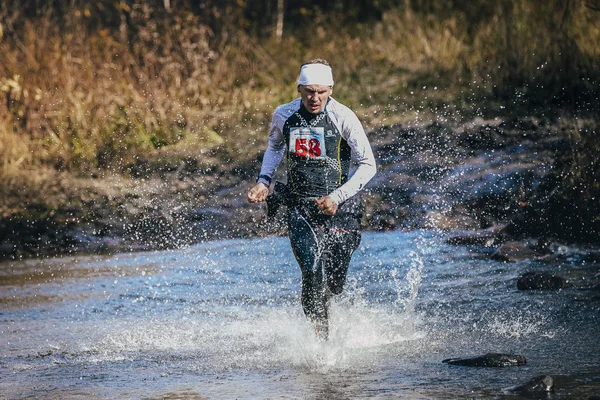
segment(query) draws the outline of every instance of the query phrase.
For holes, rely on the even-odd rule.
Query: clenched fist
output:
[[[250,189],[247,195],[248,201],[251,203],[257,203],[265,201],[269,193],[269,189],[267,185],[262,182],[258,183]]]
[[[315,201],[320,210],[324,213],[328,215],[334,215],[337,211],[338,206],[337,202],[330,196],[328,195],[318,199],[315,199]]]

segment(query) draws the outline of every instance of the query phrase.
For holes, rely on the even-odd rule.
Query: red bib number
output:
[[[290,136],[289,151],[299,157],[318,158],[324,158],[326,151],[324,139],[324,127],[314,127],[310,128],[304,127],[299,128],[294,128],[290,130]]]

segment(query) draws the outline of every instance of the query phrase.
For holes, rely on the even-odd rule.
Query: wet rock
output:
[[[417,178],[394,170],[392,167],[388,170],[380,173],[376,175],[370,185],[372,189],[370,191],[378,195],[381,200],[397,206],[411,203],[411,197],[419,188],[419,183]]]
[[[205,207],[203,208],[199,208],[191,212],[188,218],[193,221],[211,221],[218,220],[220,223],[224,220],[228,219],[228,215],[227,211],[217,207]]]
[[[500,353],[487,353],[487,354],[480,356],[468,358],[453,358],[444,360],[441,362],[451,365],[477,367],[505,367],[525,365],[526,364],[526,360],[525,356]]]
[[[521,242],[506,242],[501,245],[493,255],[493,258],[501,261],[510,262],[515,262],[539,257],[541,255],[534,250],[530,249],[525,243]]]
[[[521,211],[523,200],[529,198],[531,191],[538,187],[549,171],[548,166],[552,159],[549,143],[540,143],[523,135],[524,129],[529,133],[536,129],[541,136],[550,134],[547,129],[537,129],[535,123],[526,119],[511,121],[498,128],[499,120],[490,121],[478,120],[458,126],[436,123],[411,127],[397,125],[379,128],[371,136],[374,152],[377,156],[380,172],[369,184],[370,190],[379,197],[381,203],[387,203],[389,207],[378,206],[379,211],[393,216],[398,227],[405,229],[423,228],[444,230],[461,229],[471,229],[508,223],[514,214]],[[397,206],[407,209],[406,217],[401,218],[394,213]],[[367,228],[378,229],[385,224],[377,224],[382,218],[370,220],[376,225]],[[431,215],[425,215],[428,210],[436,210]],[[437,210],[443,210],[443,215],[437,214]]]
[[[380,231],[391,231],[397,229],[398,223],[394,216],[386,214],[380,214],[378,213],[373,215],[371,219],[370,224],[375,230]]]
[[[465,130],[461,135],[459,141],[459,145],[471,149],[483,149],[485,150],[493,148],[498,148],[505,143],[502,143],[503,135],[503,131],[496,126],[487,125],[483,126],[479,126]]]
[[[516,118],[512,118],[504,121],[499,124],[499,128],[506,130],[511,130],[520,131],[523,135],[526,134],[522,131],[533,131],[537,130],[538,126],[537,120],[529,119]]]
[[[13,253],[15,247],[13,243],[8,240],[7,240],[0,242],[0,255],[9,255]]]
[[[520,290],[544,290],[564,288],[566,282],[564,278],[547,272],[537,272],[531,271],[523,274],[517,281],[517,288]]]
[[[496,226],[487,229],[475,230],[469,230],[459,231],[454,235],[446,240],[446,244],[457,245],[471,245],[491,247],[500,240],[498,236],[499,231],[504,227],[502,226]]]
[[[431,211],[426,214],[423,226],[426,229],[432,229],[446,231],[461,229],[470,229],[479,227],[479,223],[475,220],[467,215],[457,215],[447,214],[437,211]]]
[[[509,389],[509,391],[513,392],[517,392],[523,395],[536,395],[540,394],[547,393],[554,391],[554,379],[550,376],[546,375],[542,375],[532,379],[526,383]]]

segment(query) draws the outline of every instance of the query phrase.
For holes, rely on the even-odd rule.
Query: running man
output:
[[[376,173],[376,165],[372,150],[361,123],[353,111],[331,97],[334,83],[331,67],[325,59],[314,59],[302,65],[297,83],[300,98],[275,108],[269,133],[268,143],[257,182],[248,192],[248,202],[255,203],[266,201],[275,171],[285,155],[287,163],[287,184],[289,191],[287,218],[289,235],[292,249],[302,271],[302,292],[301,299],[304,313],[314,322],[318,337],[328,338],[328,304],[331,296],[340,294],[343,290],[351,257],[360,242],[360,221],[361,217],[360,200],[356,195]]]

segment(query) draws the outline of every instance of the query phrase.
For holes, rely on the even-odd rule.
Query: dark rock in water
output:
[[[524,356],[499,353],[488,353],[481,356],[469,358],[452,358],[441,361],[450,365],[478,367],[504,367],[526,365],[526,359]]]
[[[546,272],[532,272],[525,272],[517,281],[517,288],[520,290],[536,290],[559,289],[565,287],[565,279],[559,276]]]
[[[426,229],[430,229],[444,231],[451,231],[459,229],[470,229],[478,227],[478,223],[474,219],[467,215],[454,215],[436,211],[428,211],[425,216],[423,227]]]
[[[526,383],[522,385],[509,389],[510,391],[514,392],[518,392],[525,395],[529,394],[532,395],[554,391],[554,382],[553,378],[547,375],[542,375],[532,379]]]
[[[504,226],[496,226],[491,228],[471,231],[459,231],[445,241],[447,244],[456,245],[471,245],[484,246],[488,247],[494,245],[494,243],[498,241],[498,233]]]
[[[499,128],[503,130],[510,130],[508,131],[514,130],[519,132],[524,135],[523,131],[536,131],[538,127],[538,122],[534,120],[529,119],[511,118],[513,119],[508,119],[504,121],[499,124]]]
[[[497,250],[492,257],[498,260],[510,262],[522,261],[522,260],[535,258],[541,256],[536,251],[529,248],[526,244],[519,242],[506,242],[501,245]]]

